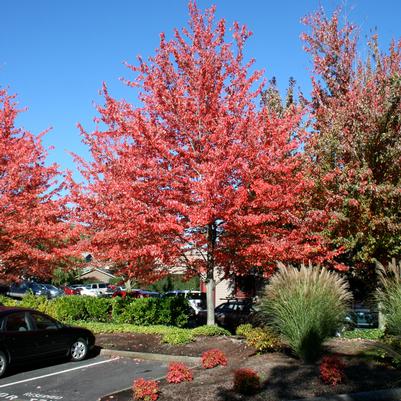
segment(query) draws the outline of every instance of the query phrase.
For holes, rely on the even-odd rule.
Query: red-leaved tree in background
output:
[[[6,280],[12,280],[30,276],[44,278],[51,277],[53,270],[65,261],[69,254],[68,248],[72,237],[72,231],[66,221],[68,210],[66,206],[66,200],[59,196],[62,188],[57,182],[59,172],[56,165],[45,166],[45,161],[47,154],[41,143],[42,134],[36,136],[20,128],[15,127],[15,120],[19,112],[16,105],[14,96],[9,96],[4,89],[0,89],[0,278]]]
[[[323,9],[303,19],[309,30],[303,37],[307,51],[312,57],[314,70],[312,100],[310,104],[314,131],[306,150],[311,162],[311,169],[315,182],[315,199],[330,209],[335,217],[326,233],[337,247],[343,249],[342,261],[353,268],[352,273],[361,272],[363,277],[373,267],[376,260],[386,264],[392,257],[401,257],[401,134],[401,41],[392,43],[388,51],[384,52],[379,49],[377,35],[373,36],[368,43],[369,52],[365,58],[358,54],[358,39],[356,26],[348,23],[341,25],[339,12],[335,12],[331,17],[326,16]]]
[[[260,107],[261,71],[250,71],[253,62],[244,62],[244,45],[250,34],[246,28],[235,23],[232,28],[232,42],[226,41],[226,25],[224,20],[214,22],[214,7],[202,14],[191,1],[189,29],[176,30],[173,39],[167,40],[163,33],[156,54],[146,62],[139,57],[139,66],[128,66],[137,76],[128,85],[139,88],[140,107],[134,107],[127,102],[114,100],[104,86],[105,105],[99,108],[99,127],[94,133],[81,132],[90,149],[93,161],[87,162],[77,157],[85,183],[76,186],[73,196],[79,221],[87,227],[92,249],[99,256],[113,261],[126,276],[146,281],[154,280],[176,267],[184,267],[189,274],[203,274],[207,288],[208,324],[214,323],[214,302],[213,293],[216,275],[244,274],[256,266],[264,272],[271,272],[277,260],[297,262],[328,257],[321,238],[312,232],[327,217],[323,212],[307,210],[305,205],[312,183],[304,178],[299,151],[304,134],[301,128],[302,112],[296,107],[289,107],[286,113],[279,115],[267,107]]]

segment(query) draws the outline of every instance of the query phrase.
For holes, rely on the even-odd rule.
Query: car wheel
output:
[[[3,377],[5,374],[7,370],[8,366],[8,360],[6,354],[2,351],[0,351],[0,377]]]
[[[70,357],[72,361],[79,361],[83,360],[86,356],[88,352],[88,345],[86,340],[82,338],[79,338],[73,342],[70,348]]]

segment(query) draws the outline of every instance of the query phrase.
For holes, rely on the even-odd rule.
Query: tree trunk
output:
[[[207,266],[206,289],[207,311],[207,325],[215,325],[215,316],[214,312],[215,306],[215,284],[214,273],[215,267],[214,252],[216,241],[217,233],[216,224],[212,223],[208,224],[207,231]]]
[[[215,281],[213,277],[213,271],[211,271],[211,276],[209,279],[209,271],[208,273],[208,277],[206,283],[206,290],[207,312],[207,325],[214,325],[215,323],[215,316],[214,312],[215,306],[214,292],[215,288]]]
[[[382,330],[385,330],[386,322],[385,317],[382,310],[382,305],[379,301],[378,306],[378,328]]]

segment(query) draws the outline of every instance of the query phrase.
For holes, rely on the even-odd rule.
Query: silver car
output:
[[[43,286],[47,289],[50,294],[50,298],[54,298],[65,295],[64,294],[64,291],[57,287],[51,284],[40,284]]]

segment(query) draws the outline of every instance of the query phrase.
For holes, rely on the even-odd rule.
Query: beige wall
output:
[[[109,283],[112,278],[112,277],[109,276],[101,272],[95,270],[90,272],[89,272],[80,276],[80,279],[84,280],[87,279],[96,280],[94,281],[105,283]]]
[[[224,279],[226,280],[222,280],[216,284],[215,293],[215,302],[216,306],[217,306],[227,301],[226,300],[225,298],[232,296],[232,291],[231,282],[232,281]]]

